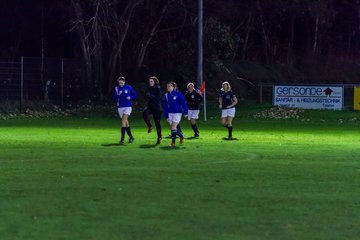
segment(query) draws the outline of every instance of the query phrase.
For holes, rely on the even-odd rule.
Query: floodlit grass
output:
[[[225,141],[226,130],[219,125],[217,118],[199,122],[201,139],[186,139],[184,144],[174,149],[169,148],[170,139],[164,139],[160,146],[155,146],[156,133],[147,134],[145,126],[141,119],[131,119],[135,140],[134,144],[117,145],[119,138],[119,120],[114,117],[89,116],[65,119],[39,120],[20,119],[0,121],[0,239],[9,239],[217,239],[357,239],[360,234],[360,136],[358,123],[346,121],[339,123],[337,118],[359,116],[352,112],[308,111],[306,116],[313,118],[309,122],[277,120],[254,120],[243,114],[235,120],[234,135],[239,141]],[[182,125],[186,136],[192,135],[187,122],[183,120]],[[169,132],[168,126],[164,123],[164,136]]]

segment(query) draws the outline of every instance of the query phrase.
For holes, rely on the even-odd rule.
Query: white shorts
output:
[[[169,118],[167,120],[171,126],[172,123],[178,123],[176,124],[180,123],[180,122],[182,115],[181,113],[170,113],[168,114]]]
[[[222,109],[221,116],[221,118],[228,117],[235,117],[235,112],[236,112],[235,108],[231,108],[229,109]]]
[[[120,117],[121,119],[124,114],[129,115],[130,115],[132,111],[132,107],[120,107],[122,108],[118,108],[118,113]]]
[[[188,120],[194,119],[198,119],[199,117],[200,110],[188,110]]]

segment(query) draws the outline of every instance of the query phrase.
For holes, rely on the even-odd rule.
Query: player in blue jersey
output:
[[[143,112],[143,118],[148,128],[148,133],[152,132],[152,125],[150,119],[150,115],[153,115],[154,120],[157,132],[157,143],[155,144],[160,144],[162,139],[162,135],[161,131],[162,131],[160,122],[163,109],[163,96],[159,82],[158,78],[154,76],[153,76],[149,78],[149,86],[146,91],[147,105],[147,106]]]
[[[173,86],[174,86],[174,90],[179,91],[178,88],[178,86],[176,82],[172,82]],[[179,123],[177,126],[177,130],[182,134],[183,134],[182,129]],[[166,138],[172,138],[172,135],[170,131],[170,135]]]
[[[177,129],[177,127],[180,122],[183,113],[186,118],[188,114],[188,108],[185,101],[184,96],[179,91],[175,90],[176,85],[174,82],[170,82],[168,83],[167,84],[167,93],[165,94],[164,101],[164,115],[171,127],[171,131],[172,139],[171,147],[175,147],[176,136],[179,136],[181,145],[183,142],[184,137],[182,133]]]
[[[120,144],[124,144],[125,132],[128,134],[129,138],[129,143],[131,143],[135,140],[131,132],[131,127],[130,129],[128,118],[130,115],[132,111],[132,105],[131,100],[135,99],[137,96],[137,94],[133,88],[129,85],[125,84],[125,78],[121,76],[117,80],[118,84],[115,88],[113,97],[115,102],[117,103],[118,113],[121,119],[122,128],[121,129],[121,135]]]
[[[235,108],[238,102],[236,96],[231,89],[229,82],[223,82],[222,85],[219,98],[219,108],[222,109],[221,117],[221,121],[222,125],[228,129],[228,139],[232,139],[232,130],[233,130],[232,126],[232,122],[235,115],[236,110]]]
[[[188,112],[188,119],[191,123],[191,126],[194,132],[194,137],[199,137],[199,133],[198,126],[197,127],[196,121],[199,117],[200,107],[200,103],[202,102],[203,98],[200,93],[195,90],[194,85],[193,83],[189,83],[187,86],[188,91],[186,92],[185,97],[186,103],[189,109]]]

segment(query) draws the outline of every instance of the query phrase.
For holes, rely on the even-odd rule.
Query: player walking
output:
[[[194,85],[193,83],[189,83],[187,86],[188,91],[186,92],[185,97],[186,103],[189,109],[188,114],[188,119],[194,132],[194,137],[199,137],[199,133],[198,126],[197,127],[196,121],[199,117],[200,107],[200,103],[201,103],[203,99],[200,93],[195,90]]]
[[[235,108],[238,102],[236,96],[231,89],[229,82],[223,82],[222,85],[219,98],[219,108],[222,109],[221,118],[221,122],[224,127],[228,128],[228,139],[232,139],[232,130],[233,130],[232,126],[232,122],[235,115],[236,110]]]
[[[118,84],[115,88],[113,96],[114,101],[117,103],[118,113],[121,119],[122,128],[121,129],[121,135],[120,144],[124,144],[124,140],[125,134],[126,131],[129,137],[129,143],[131,143],[135,140],[131,132],[131,130],[128,119],[132,111],[132,105],[131,100],[135,99],[137,96],[137,94],[133,88],[129,85],[125,84],[125,78],[121,76],[117,80]]]
[[[162,93],[161,88],[159,85],[159,79],[154,76],[153,76],[149,78],[149,86],[147,89],[146,94],[147,102],[147,106],[143,112],[143,118],[148,128],[148,133],[152,132],[152,125],[150,119],[150,115],[152,114],[153,116],[157,132],[157,144],[160,144],[162,139],[161,126],[160,121],[163,108],[162,105],[163,97]]]
[[[170,125],[171,129],[172,140],[171,147],[175,147],[176,136],[179,136],[181,145],[183,142],[184,137],[182,133],[177,129],[177,127],[180,122],[182,114],[182,112],[186,118],[188,114],[188,108],[185,101],[184,96],[179,91],[175,90],[176,85],[177,84],[173,82],[169,82],[168,84],[167,82],[167,93],[165,94],[164,101],[164,115]]]

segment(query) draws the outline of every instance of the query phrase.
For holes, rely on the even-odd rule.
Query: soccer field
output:
[[[130,121],[135,139],[133,144],[118,145],[120,133],[120,123],[116,117],[91,116],[50,119],[17,119],[0,121],[0,239],[9,239],[197,239],[358,239],[360,232],[360,146],[359,121],[338,120],[342,113],[325,112],[329,119],[322,121],[322,113],[306,113],[316,115],[311,121],[289,120],[257,120],[244,115],[234,120],[234,135],[238,141],[225,141],[226,129],[220,126],[218,118],[199,122],[201,138],[197,139],[185,139],[193,134],[187,121],[182,121],[185,138],[184,144],[174,149],[169,148],[170,139],[164,139],[161,145],[156,146],[156,132],[148,134],[142,120],[134,116]],[[167,135],[170,131],[164,121],[162,134]],[[348,118],[355,117],[357,113],[347,113]]]

